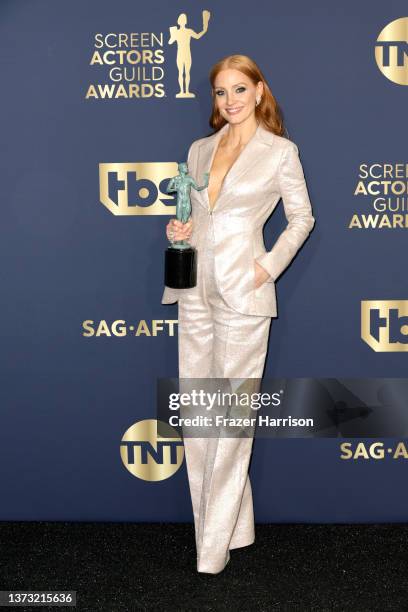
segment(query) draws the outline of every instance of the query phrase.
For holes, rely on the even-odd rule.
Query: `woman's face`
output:
[[[219,72],[215,79],[214,90],[215,103],[220,113],[229,123],[238,124],[244,121],[249,117],[255,114],[256,97],[261,97],[263,90],[263,83],[260,82],[256,85],[243,73],[235,69],[226,69]]]

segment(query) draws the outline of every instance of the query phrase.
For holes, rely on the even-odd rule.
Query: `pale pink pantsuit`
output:
[[[214,243],[213,226],[210,222],[204,247],[199,250],[200,262],[196,291],[184,294],[179,299],[178,319],[179,323],[179,378],[227,378],[238,379],[247,378],[262,379],[272,317],[242,314],[231,309],[223,299],[218,289],[215,276],[213,247]],[[207,438],[184,437],[185,456],[194,516],[197,557],[197,572],[219,573],[231,558],[228,550],[252,544],[255,538],[252,492],[248,470],[254,438],[211,437]]]

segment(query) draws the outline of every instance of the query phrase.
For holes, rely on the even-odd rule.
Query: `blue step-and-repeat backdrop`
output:
[[[165,461],[169,455],[155,455],[143,437],[157,418],[158,381],[178,377],[177,334],[178,304],[162,305],[166,222],[175,214],[175,199],[164,190],[194,140],[211,134],[209,69],[221,58],[234,53],[249,55],[259,64],[282,110],[290,139],[298,144],[316,224],[303,249],[276,284],[279,317],[273,318],[264,378],[303,382],[309,405],[313,396],[310,385],[330,385],[332,424],[322,435],[274,436],[256,438],[250,470],[256,518],[258,522],[380,522],[408,520],[406,428],[408,359],[407,196],[408,6],[402,1],[341,3],[259,0],[255,3],[105,1],[1,0],[0,13],[2,223],[1,228],[1,520],[128,521],[193,521],[183,448],[179,447],[177,461],[161,471],[150,470],[140,461]],[[358,411],[358,419],[380,409],[384,426],[356,430],[342,425],[343,407]],[[281,202],[264,228],[265,245],[269,250],[287,223]],[[337,391],[359,383],[371,397],[360,406],[356,392],[351,406]],[[386,427],[390,411],[394,414],[396,393],[400,427]],[[191,54],[191,65],[179,74],[180,60]],[[134,462],[129,461],[129,440],[134,441]],[[180,95],[188,78],[191,96]]]

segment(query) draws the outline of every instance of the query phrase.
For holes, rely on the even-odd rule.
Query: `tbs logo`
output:
[[[385,352],[408,351],[408,300],[365,300],[361,302],[361,337],[375,352]]]
[[[157,163],[99,163],[99,179],[100,201],[114,216],[139,215],[169,215],[176,214],[175,196],[167,194],[166,188],[170,178],[178,174],[178,164],[174,162],[167,162]]]

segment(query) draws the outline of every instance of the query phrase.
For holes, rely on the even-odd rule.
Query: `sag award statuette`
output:
[[[197,282],[197,260],[196,249],[189,244],[186,240],[171,241],[171,246],[166,249],[165,256],[165,286],[179,289],[195,287]],[[205,183],[202,187],[197,186],[193,178],[188,175],[188,168],[186,163],[183,162],[178,164],[179,174],[169,180],[166,192],[177,192],[176,218],[184,224],[188,221],[191,213],[190,193],[191,187],[199,191],[207,187],[209,177],[208,173],[204,173]]]

